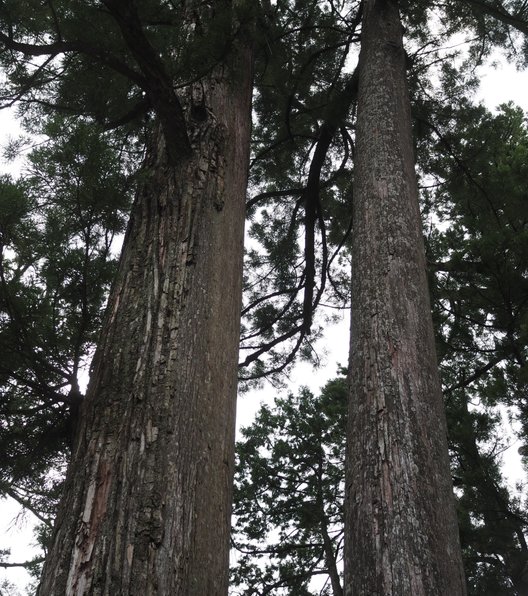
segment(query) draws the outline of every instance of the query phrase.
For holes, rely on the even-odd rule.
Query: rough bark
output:
[[[355,171],[349,424],[346,472],[345,551],[345,595],[456,596],[466,594],[449,466],[445,416],[438,374],[427,282],[421,223],[418,202],[401,25],[396,0],[365,0],[361,48]]]
[[[163,134],[154,132],[147,154],[142,178],[125,241],[118,276],[111,294],[103,332],[94,361],[91,380],[81,414],[80,427],[49,554],[38,593],[43,596],[148,594],[198,596],[227,594],[229,540],[235,428],[236,381],[241,296],[244,214],[250,133],[251,53],[241,42],[237,56],[180,94],[192,155],[175,163],[167,158]]]

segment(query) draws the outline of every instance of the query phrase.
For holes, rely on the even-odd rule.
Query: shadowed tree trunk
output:
[[[237,356],[238,352],[245,197],[249,150],[251,79],[251,51],[241,43],[226,64],[220,65],[206,78],[179,94],[192,151],[189,158],[167,159],[163,134],[154,131],[147,151],[142,177],[124,244],[117,280],[114,284],[85,402],[82,409],[75,449],[39,591],[40,596],[146,594],[199,596],[227,594],[229,537],[234,449]]]
[[[346,596],[387,595],[459,596],[466,594],[449,466],[445,417],[438,373],[427,284],[421,222],[418,203],[401,25],[396,0],[365,0],[360,61],[354,207],[349,428],[346,471],[345,592]]]

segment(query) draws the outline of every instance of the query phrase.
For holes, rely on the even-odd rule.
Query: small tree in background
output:
[[[273,408],[263,406],[252,425],[242,430],[242,440],[237,443],[237,455],[233,539],[235,562],[233,570],[233,594],[311,594],[310,585],[319,577],[325,588],[322,594],[342,595],[342,573],[344,462],[346,407],[346,391],[344,377],[328,383],[317,397],[305,388],[298,394],[276,399]]]

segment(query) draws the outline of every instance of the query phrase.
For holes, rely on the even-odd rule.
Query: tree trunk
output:
[[[241,44],[236,56],[180,95],[193,156],[169,166],[162,134],[155,131],[148,148],[141,182],[125,240],[118,276],[111,294],[105,322],[81,416],[79,432],[55,528],[52,548],[47,558],[39,591],[40,596],[148,594],[195,596],[227,595],[229,539],[233,469],[236,392],[244,226],[250,126],[251,52]]]
[[[401,25],[396,0],[365,0],[361,49],[355,172],[350,379],[351,383],[346,475],[345,595],[350,596],[392,595],[455,596],[466,594],[449,466],[445,417],[439,381],[427,284],[422,232],[417,193]]]

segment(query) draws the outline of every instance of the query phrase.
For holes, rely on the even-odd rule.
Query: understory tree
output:
[[[341,377],[328,383],[322,390],[321,395],[315,396],[308,389],[276,399],[272,407],[262,406],[252,424],[242,430],[242,436],[237,445],[234,506],[232,594],[315,594],[342,596],[343,504],[347,397],[345,377]]]

